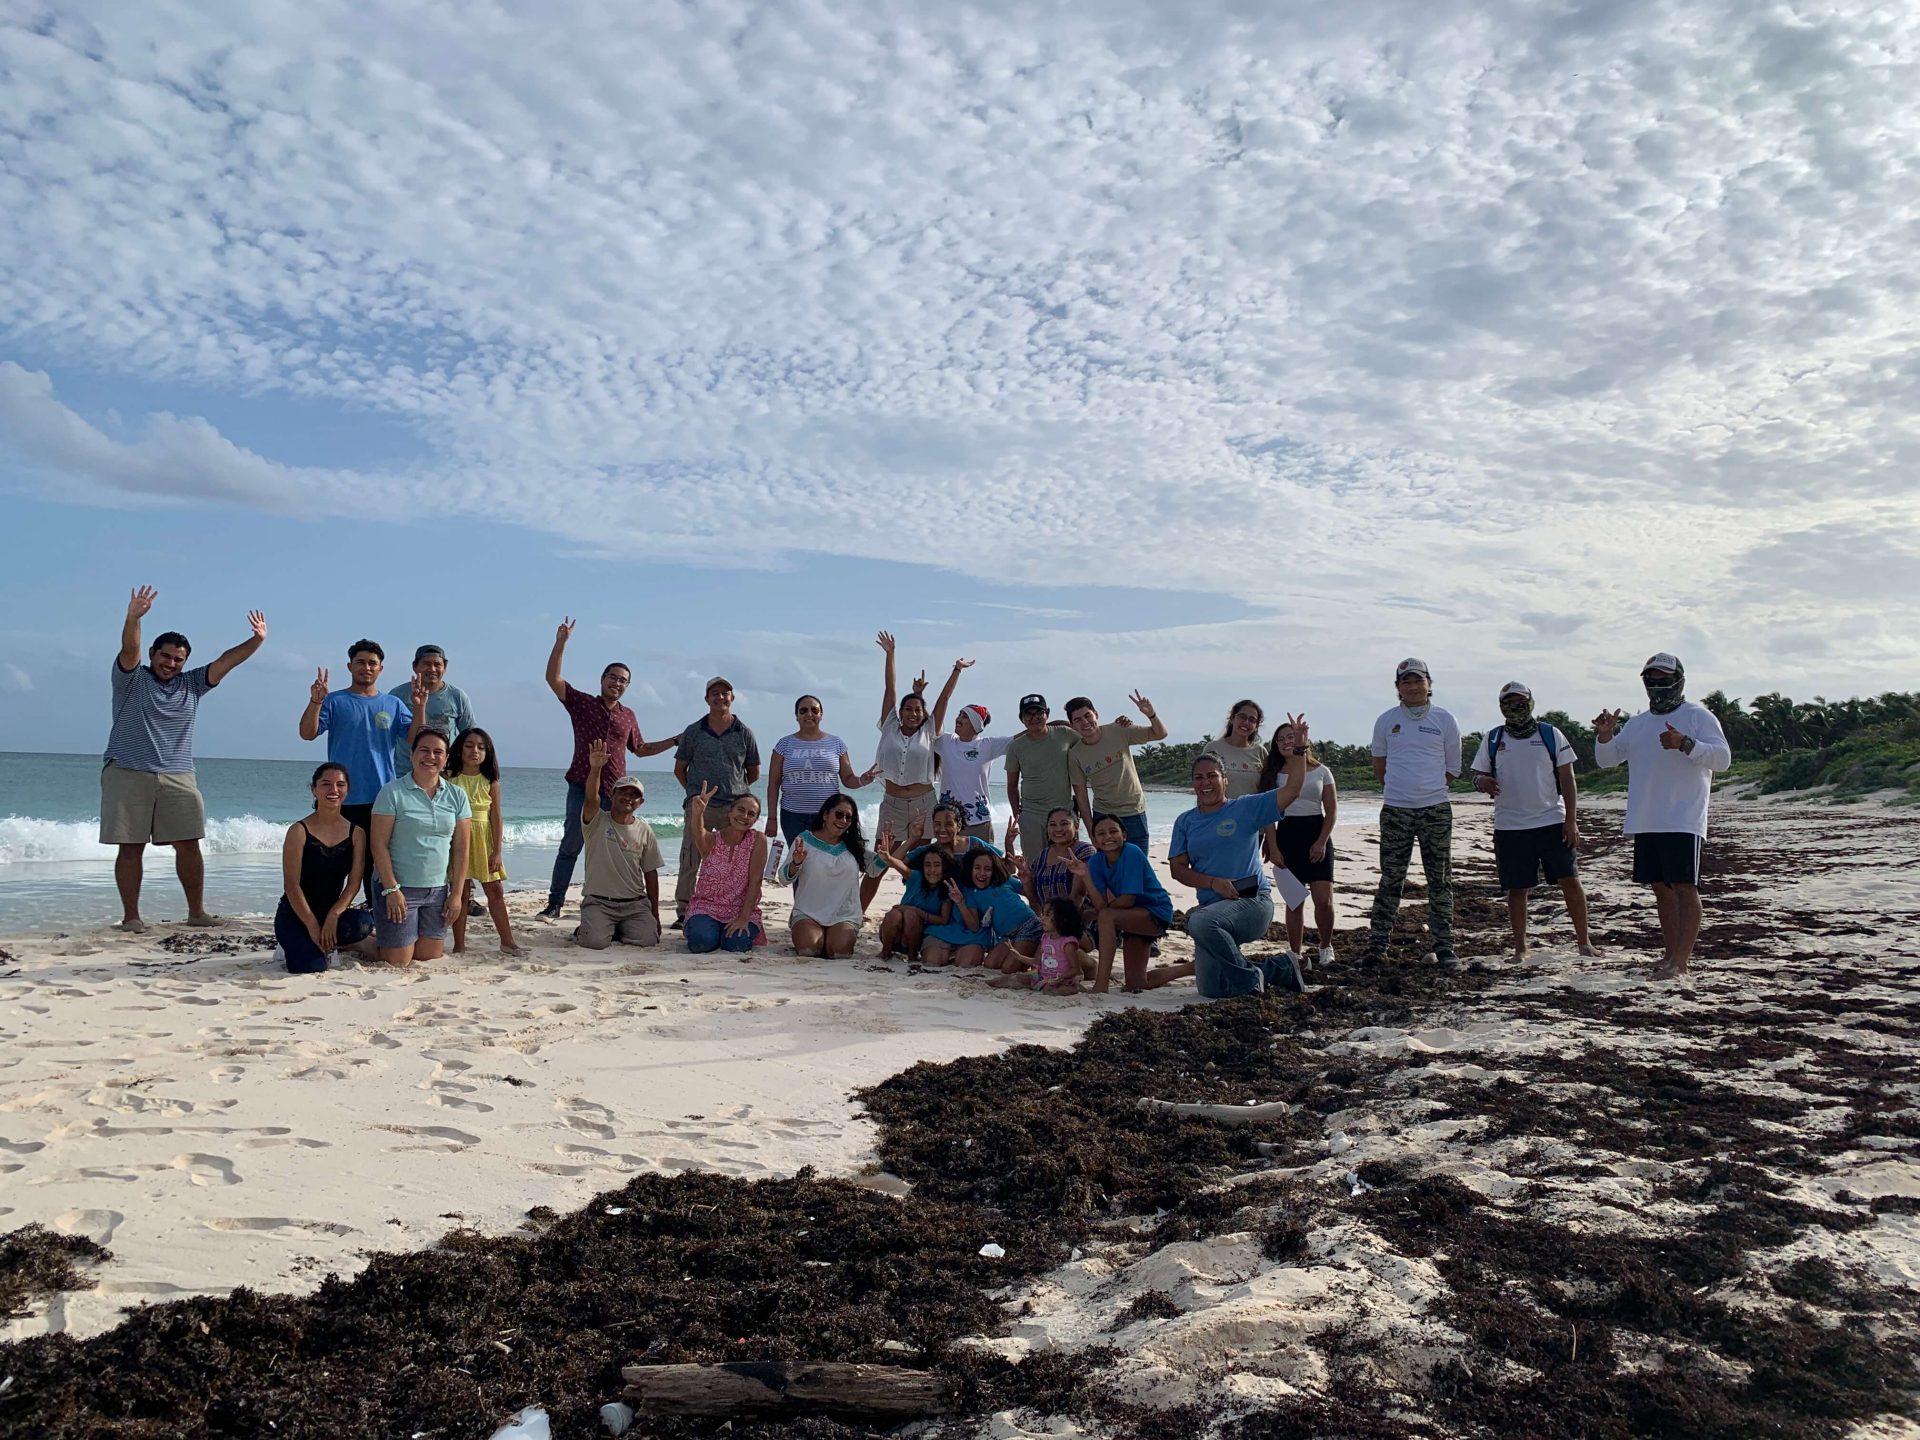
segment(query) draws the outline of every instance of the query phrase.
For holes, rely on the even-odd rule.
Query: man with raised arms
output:
[[[137,932],[148,928],[139,913],[144,851],[149,843],[173,847],[177,876],[187,902],[187,925],[210,926],[219,919],[203,909],[204,861],[199,844],[205,829],[204,803],[197,787],[193,753],[194,728],[199,700],[263,645],[268,629],[262,612],[248,611],[251,638],[223,652],[211,664],[186,670],[192,647],[184,635],[170,630],[158,636],[148,650],[148,664],[140,665],[142,620],[158,597],[155,588],[142,585],[131,592],[112,675],[112,727],[102,761],[100,843],[117,846],[115,877],[124,915],[117,928]]]
[[[573,735],[573,757],[565,775],[568,785],[562,840],[551,877],[548,903],[539,914],[546,919],[559,919],[583,843],[582,817],[589,800],[602,811],[611,810],[613,786],[626,774],[626,755],[646,758],[676,748],[677,739],[645,743],[635,713],[621,701],[631,682],[630,668],[622,662],[609,662],[600,674],[598,694],[590,694],[575,688],[561,676],[565,648],[577,622],[568,616],[558,626],[545,671],[546,684],[569,714]],[[605,741],[605,761],[598,771],[597,793],[589,797],[590,750],[595,741]]]
[[[1686,974],[1702,923],[1699,880],[1713,774],[1732,764],[1731,749],[1718,719],[1706,707],[1684,699],[1685,671],[1677,656],[1663,651],[1649,658],[1640,672],[1650,708],[1628,719],[1621,710],[1605,711],[1595,718],[1596,763],[1602,767],[1629,765],[1627,809],[1622,831],[1634,840],[1633,880],[1653,888],[1665,953],[1650,978],[1667,980]]]

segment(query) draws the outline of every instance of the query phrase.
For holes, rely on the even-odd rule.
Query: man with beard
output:
[[[1516,680],[1502,687],[1498,700],[1503,722],[1489,730],[1473,762],[1476,788],[1494,799],[1494,851],[1499,882],[1506,892],[1515,961],[1524,961],[1528,955],[1526,906],[1528,893],[1543,875],[1562,890],[1581,956],[1594,957],[1600,952],[1590,943],[1585,895],[1577,873],[1577,791],[1573,771],[1576,756],[1566,734],[1534,716],[1532,691]]]
[[[1698,887],[1713,773],[1731,765],[1731,750],[1720,723],[1707,708],[1684,698],[1684,668],[1677,657],[1664,651],[1651,657],[1640,672],[1651,708],[1628,719],[1622,711],[1604,711],[1594,720],[1598,766],[1629,765],[1629,784],[1624,833],[1634,838],[1633,881],[1653,887],[1665,953],[1650,978],[1667,980],[1686,974],[1703,919]]]

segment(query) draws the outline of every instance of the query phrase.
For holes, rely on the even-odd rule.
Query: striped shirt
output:
[[[193,735],[198,703],[213,685],[207,665],[180,672],[171,682],[161,682],[147,664],[130,671],[121,670],[117,657],[112,662],[112,727],[103,759],[123,769],[151,773],[194,773]]]

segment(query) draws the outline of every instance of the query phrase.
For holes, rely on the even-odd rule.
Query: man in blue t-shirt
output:
[[[425,681],[417,674],[408,700],[380,692],[377,683],[384,666],[384,650],[377,642],[364,638],[353,643],[348,652],[351,685],[347,689],[328,692],[328,670],[318,669],[297,728],[302,739],[312,741],[324,733],[328,738],[328,760],[346,768],[350,788],[341,813],[352,823],[371,833],[372,806],[382,787],[395,778],[395,734],[404,734],[409,742],[426,725],[427,695]],[[375,866],[367,865],[367,897],[370,907],[375,897]]]
[[[1250,962],[1240,947],[1265,936],[1275,910],[1262,858],[1261,835],[1299,795],[1307,772],[1308,736],[1304,717],[1288,717],[1297,737],[1293,751],[1285,757],[1280,788],[1227,800],[1225,771],[1217,757],[1203,753],[1191,768],[1196,807],[1177,817],[1170,846],[1169,870],[1176,880],[1195,889],[1196,905],[1188,914],[1186,927],[1195,949],[1194,970],[1196,987],[1203,998],[1221,998],[1279,988],[1300,992],[1305,988],[1297,967],[1288,952]]]
[[[120,647],[112,673],[112,730],[102,759],[100,843],[116,845],[115,879],[124,912],[118,929],[139,932],[147,928],[139,913],[144,851],[148,843],[170,845],[175,851],[176,872],[188,906],[188,925],[212,925],[218,920],[203,907],[204,861],[198,844],[204,833],[204,805],[195,780],[193,734],[199,700],[262,646],[268,632],[263,613],[249,611],[250,638],[224,652],[208,665],[186,670],[192,646],[182,633],[169,631],[158,636],[148,651],[148,665],[140,665],[141,622],[158,596],[155,589],[144,585],[132,591],[125,615]]]

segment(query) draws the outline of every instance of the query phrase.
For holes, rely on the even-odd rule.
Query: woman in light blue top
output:
[[[442,957],[447,926],[464,913],[472,811],[465,791],[442,777],[448,758],[448,741],[435,730],[422,730],[412,739],[412,771],[383,785],[373,804],[370,837],[381,893],[381,906],[376,911],[376,938],[381,958],[395,967]]]

